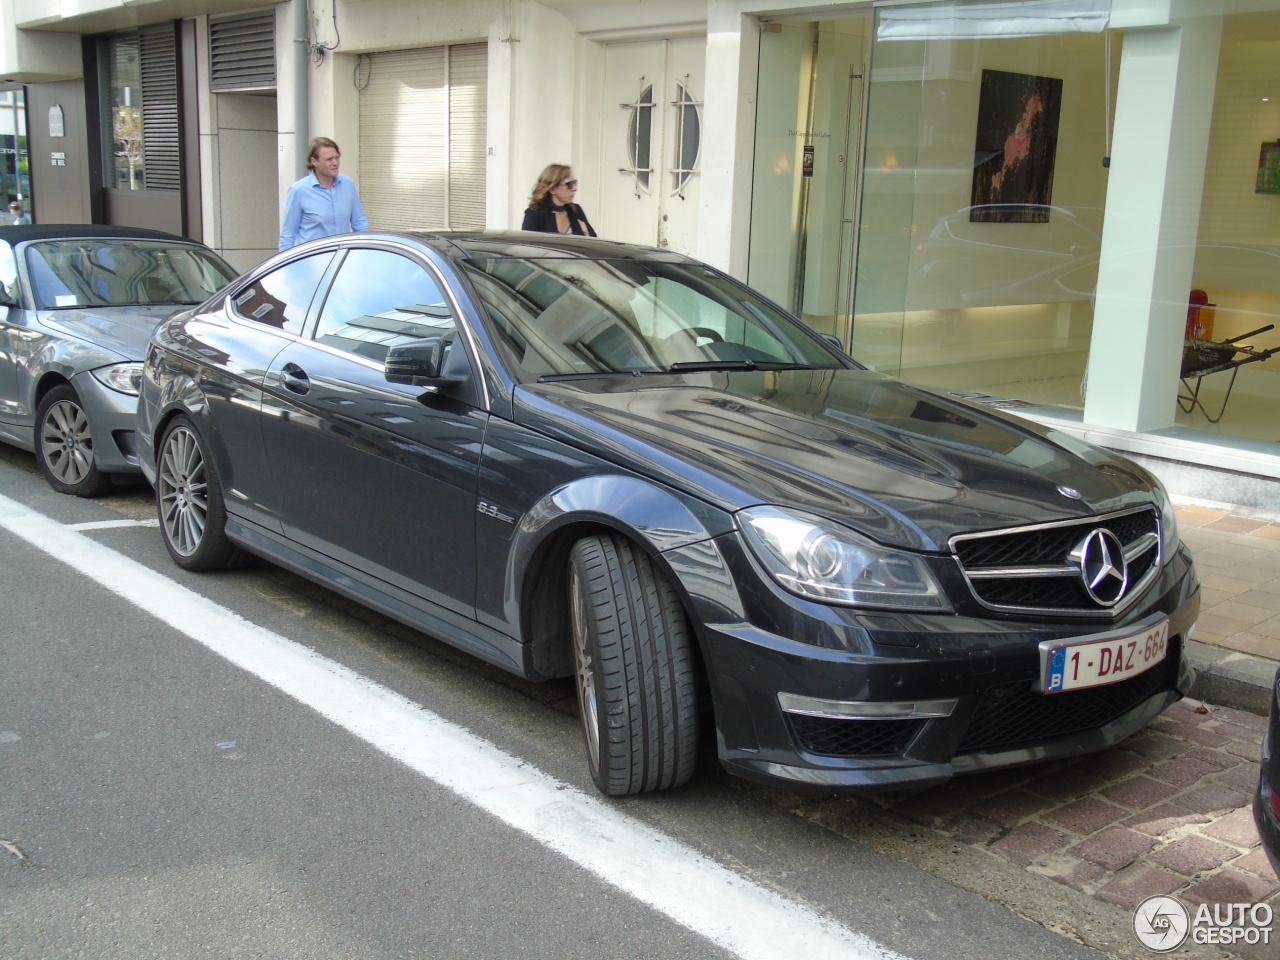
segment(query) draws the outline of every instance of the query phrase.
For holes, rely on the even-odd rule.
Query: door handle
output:
[[[309,392],[310,386],[309,377],[303,369],[292,363],[287,363],[281,370],[280,379],[283,386],[290,391],[304,395]]]

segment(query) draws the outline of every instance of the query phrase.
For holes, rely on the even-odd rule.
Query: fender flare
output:
[[[621,474],[598,474],[569,482],[547,493],[525,513],[516,526],[504,576],[504,603],[506,620],[529,646],[527,661],[539,677],[565,676],[571,670],[571,656],[562,625],[567,623],[567,567],[569,550],[580,537],[611,530],[637,543],[658,562],[691,611],[693,607],[684,563],[669,563],[668,553],[709,541],[734,529],[733,516],[726,511],[640,477]]]

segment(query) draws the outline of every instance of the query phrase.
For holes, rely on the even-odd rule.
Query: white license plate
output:
[[[1104,685],[1121,681],[1142,673],[1163,661],[1168,651],[1169,622],[1165,619],[1150,627],[1134,633],[1056,645],[1049,644],[1045,660],[1042,688],[1045,693],[1055,693]]]

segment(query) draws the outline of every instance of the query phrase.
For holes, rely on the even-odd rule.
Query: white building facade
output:
[[[154,225],[202,239],[243,268],[274,252],[285,189],[300,173],[309,136],[335,138],[375,228],[517,228],[537,173],[549,162],[571,163],[581,184],[578,197],[601,236],[684,251],[742,278],[845,344],[864,364],[924,385],[959,390],[1138,456],[1182,494],[1280,511],[1280,355],[1263,357],[1280,333],[1263,330],[1280,312],[1280,0],[957,0],[827,3],[820,0],[297,0],[270,6],[237,0],[0,0],[0,92],[25,108],[25,137],[14,134],[7,190],[22,192],[38,223],[73,220]]]

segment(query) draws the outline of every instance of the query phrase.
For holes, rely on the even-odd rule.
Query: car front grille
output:
[[[926,721],[921,719],[896,719],[876,720],[822,717],[788,713],[787,717],[797,742],[804,751],[817,755],[835,757],[881,757],[901,755]]]
[[[1139,675],[1117,683],[1087,689],[1047,695],[1035,691],[1031,681],[993,687],[985,691],[956,753],[966,753],[983,749],[1004,748],[1099,728],[1108,724],[1145,701],[1162,689],[1171,689],[1176,679],[1172,674],[1181,659],[1176,639],[1171,642],[1165,662]]]
[[[1071,615],[1102,617],[1120,614],[1149,584],[1159,570],[1160,527],[1157,512],[1150,507],[1134,511],[1063,523],[955,537],[950,544],[975,598],[989,609],[1020,614]],[[1072,555],[1095,530],[1106,530],[1115,536],[1123,547],[1128,573],[1128,585],[1123,595],[1111,606],[1097,600],[1087,591],[1079,563]]]

